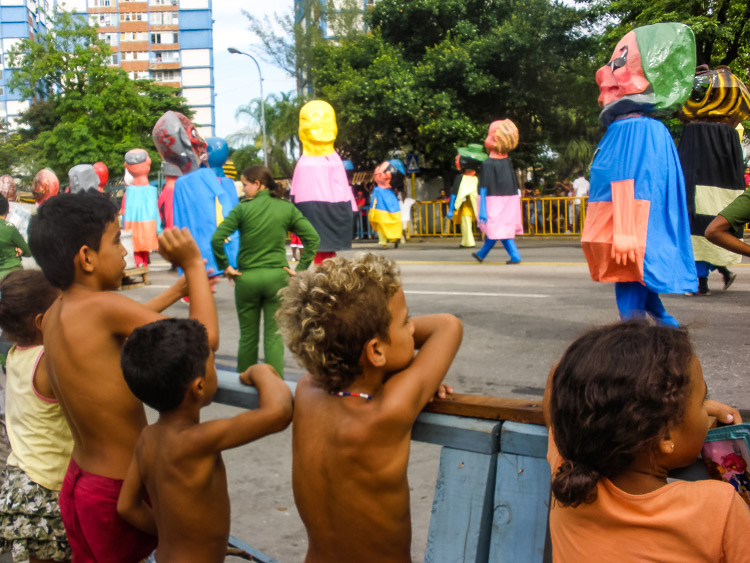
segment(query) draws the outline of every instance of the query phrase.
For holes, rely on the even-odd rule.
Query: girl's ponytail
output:
[[[596,486],[600,476],[599,472],[580,464],[565,460],[554,475],[551,484],[551,489],[555,500],[563,506],[570,506],[575,507],[583,503],[592,502],[596,497]]]

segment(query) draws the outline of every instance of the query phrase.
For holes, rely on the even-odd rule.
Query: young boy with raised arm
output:
[[[380,256],[366,254],[351,260],[333,257],[314,270],[299,273],[282,292],[282,307],[276,315],[287,345],[308,373],[299,381],[296,391],[293,424],[293,487],[296,504],[308,534],[307,562],[356,561],[360,563],[410,561],[411,526],[407,466],[412,426],[421,410],[437,392],[442,398],[453,389],[440,385],[459,347],[464,328],[455,316],[446,314],[410,318],[396,264]]]
[[[119,288],[124,271],[126,250],[121,243],[116,206],[104,196],[97,194],[64,194],[52,198],[40,206],[30,225],[29,243],[36,260],[52,285],[62,290],[62,295],[50,308],[45,316],[42,329],[50,384],[72,431],[75,445],[60,495],[61,513],[75,561],[134,562],[146,557],[156,546],[156,538],[132,527],[119,517],[116,510],[117,499],[140,433],[147,423],[143,405],[127,388],[120,367],[121,346],[136,327],[163,318],[159,312],[187,293],[190,298],[190,316],[206,326],[210,348],[218,348],[218,322],[215,306],[199,250],[188,231],[175,229],[164,231],[159,241],[161,255],[185,271],[185,279],[143,305],[110,290]]]
[[[143,430],[120,494],[117,512],[134,526],[154,535],[158,532],[159,544],[155,554],[157,561],[207,563],[224,561],[230,528],[230,503],[225,469],[221,452],[286,428],[292,419],[292,394],[272,366],[255,364],[240,375],[241,381],[257,386],[260,408],[229,418],[200,423],[200,409],[211,402],[218,385],[213,354],[209,347],[205,329],[199,322],[187,319],[164,319],[134,330],[122,350],[122,370],[126,383],[135,396],[160,413],[158,421]]]

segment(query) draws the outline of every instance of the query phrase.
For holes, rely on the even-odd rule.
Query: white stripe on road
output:
[[[547,294],[506,293],[474,292],[463,292],[439,291],[403,290],[405,294],[424,295],[434,295],[457,296],[471,296],[494,297],[510,297],[533,298],[547,298],[551,296]]]

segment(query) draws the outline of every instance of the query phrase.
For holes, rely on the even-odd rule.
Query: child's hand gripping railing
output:
[[[431,562],[539,562],[548,560],[549,549],[547,535],[550,470],[546,460],[547,444],[547,431],[543,424],[541,405],[535,402],[469,395],[455,395],[445,400],[436,399],[417,418],[411,439],[443,446],[432,509],[425,560]],[[242,385],[234,372],[218,371],[219,387],[214,402],[250,409],[258,407],[258,395],[255,388]],[[269,563],[276,560],[231,537],[230,544],[248,551],[256,560]],[[289,382],[293,392],[297,384]]]

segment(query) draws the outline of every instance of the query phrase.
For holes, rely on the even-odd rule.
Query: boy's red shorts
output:
[[[123,481],[100,476],[84,471],[71,459],[63,483],[59,499],[61,514],[67,537],[73,552],[73,563],[134,563],[146,558],[157,547],[158,539],[135,528],[123,520],[117,513],[117,502]]]

